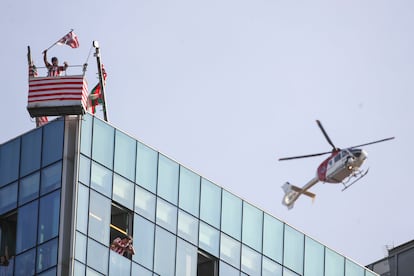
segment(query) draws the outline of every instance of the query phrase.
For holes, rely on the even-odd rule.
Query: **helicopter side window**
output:
[[[340,160],[341,156],[341,154],[339,154],[335,156],[334,161],[336,162]]]

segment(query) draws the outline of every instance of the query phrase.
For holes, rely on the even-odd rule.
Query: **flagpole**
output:
[[[61,39],[58,40],[50,46],[45,50],[42,52],[45,52],[52,48],[53,47],[57,44],[58,44]],[[65,36],[71,32],[73,32],[74,29],[71,29]]]
[[[103,75],[101,61],[99,44],[98,41],[93,41],[93,46],[95,49],[95,56],[97,60],[98,71],[99,81],[101,89],[102,101],[104,119],[107,123],[108,122],[108,118],[107,113],[105,95],[105,88]]]

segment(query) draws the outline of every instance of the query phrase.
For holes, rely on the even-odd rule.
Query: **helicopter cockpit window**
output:
[[[341,155],[342,154],[337,154],[334,159],[334,160],[336,163],[339,159],[340,161]]]

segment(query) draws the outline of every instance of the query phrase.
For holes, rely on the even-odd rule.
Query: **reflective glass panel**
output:
[[[19,193],[19,205],[22,205],[29,201],[30,201],[38,197],[39,193],[40,180],[40,176],[39,171],[35,173],[30,175],[20,180]]]
[[[91,187],[97,191],[107,196],[107,197],[111,197],[112,185],[112,171],[111,171],[103,166],[102,166],[95,162],[92,162],[91,173]]]
[[[142,188],[137,185],[135,185],[135,212],[136,212],[142,216],[152,221],[155,221],[155,205],[156,199],[155,195]]]
[[[200,176],[189,170],[181,166],[180,169],[180,173],[179,196],[179,207],[197,217],[199,216],[199,207],[200,185]]]
[[[87,265],[105,275],[107,275],[108,269],[108,258],[109,252],[108,248],[95,241],[91,239],[88,239],[87,261]],[[109,230],[109,225],[108,228]]]
[[[116,130],[115,141],[115,153],[114,168],[115,172],[116,172],[132,181],[136,180],[135,179],[136,155],[136,140],[133,139],[120,131]]]
[[[178,178],[179,166],[177,163],[162,155],[160,155],[159,158],[158,184],[157,192],[158,196],[160,196],[165,199],[174,204],[177,205],[178,189]]]
[[[37,264],[36,269],[38,273],[51,267],[56,265],[57,263],[58,240],[58,239],[54,239],[50,241],[39,246],[37,250]]]
[[[143,144],[138,142],[137,151],[137,159],[136,178],[136,182],[141,186],[154,193],[156,193],[157,174],[158,162],[158,153],[152,149]]]
[[[90,192],[89,227],[89,233],[88,231],[89,236],[102,243],[106,245],[109,245],[110,216],[111,212],[111,200],[91,190]]]
[[[222,261],[220,261],[219,270],[219,275],[234,276],[240,276],[240,271],[237,269]]]
[[[60,191],[57,191],[41,198],[40,199],[39,216],[38,239],[38,243],[42,243],[58,235],[59,225],[60,203]]]
[[[198,219],[190,215],[183,211],[179,210],[178,219],[178,235],[187,241],[192,243],[197,246],[198,238]]]
[[[87,275],[84,273],[86,273],[85,269],[85,265],[77,261],[75,261],[74,264],[74,275]]]
[[[91,167],[91,163],[90,159],[82,155],[80,155],[79,164],[79,181],[84,184],[88,186],[90,185],[90,177]]]
[[[241,268],[240,267],[241,243],[238,241],[222,233],[221,235],[220,248],[220,258],[233,266],[237,268]]]
[[[19,253],[25,250],[35,246],[37,237],[37,224],[32,222],[37,221],[38,215],[38,200],[24,206],[20,207],[18,211],[17,222],[16,245],[16,252]]]
[[[152,270],[153,264],[154,240],[154,224],[143,218],[135,214],[134,219],[134,241],[136,252],[133,256],[133,260],[146,267]]]
[[[216,257],[220,256],[219,255],[219,241],[220,235],[219,231],[212,227],[202,222],[200,222],[199,231],[199,247],[205,251]]]
[[[276,219],[265,213],[264,216],[263,242],[263,253],[267,256],[280,263],[282,263],[283,257],[283,238],[284,224],[280,221]]]
[[[79,232],[76,232],[76,236],[75,253],[75,258],[83,263],[86,263],[86,257],[87,241],[87,237]]]
[[[86,267],[86,276],[101,276],[105,274],[102,274],[88,267]]]
[[[345,262],[344,257],[326,247],[325,252],[325,275],[340,276],[344,276],[344,268]]]
[[[131,274],[130,270],[130,266],[131,262],[130,260],[112,250],[110,250],[110,258],[109,271],[109,275],[129,275]]]
[[[102,121],[94,118],[93,131],[92,158],[93,159],[102,164],[108,168],[112,169],[113,167],[114,138],[114,128]]]
[[[153,274],[152,272],[137,264],[133,262],[132,265],[132,271],[131,276],[153,276]]]
[[[284,268],[283,271],[283,276],[300,276],[300,275],[286,268]]]
[[[174,233],[176,233],[177,223],[177,207],[159,198],[158,198],[157,202],[156,219],[157,224],[161,226]]]
[[[20,139],[15,139],[3,145],[0,148],[0,187],[13,181],[18,179],[19,171],[20,146]]]
[[[217,228],[220,229],[221,205],[221,188],[209,181],[203,178],[201,181],[201,187],[200,218],[204,221]]]
[[[57,275],[56,266],[46,271],[39,273],[38,276],[55,276]]]
[[[82,184],[78,184],[78,196],[76,212],[77,212],[77,225],[76,229],[84,233],[85,235],[87,232],[88,218],[89,196],[89,189],[83,185]]]
[[[282,276],[282,266],[275,262],[270,259],[269,259],[264,256],[263,255],[262,266],[262,276]]]
[[[26,252],[22,254],[17,256],[15,260],[15,271],[14,275],[17,276],[21,276],[34,275],[35,273],[35,267],[36,251],[37,250],[33,249],[31,250]]]
[[[251,276],[258,275],[256,276],[261,276],[261,262],[262,264],[261,258],[261,254],[250,248],[244,245],[243,244],[242,248],[241,267],[242,271]]]
[[[132,182],[116,174],[114,174],[113,191],[113,200],[117,202],[131,210],[133,210],[134,202],[134,188],[135,184]]]
[[[287,225],[285,225],[284,253],[284,265],[296,272],[300,274],[303,274],[304,238],[304,234],[301,233]]]
[[[159,227],[156,227],[155,245],[154,262],[154,271],[160,275],[170,275],[175,269],[175,264],[176,242],[176,237],[172,234]]]
[[[59,162],[45,168],[41,170],[41,179],[40,194],[43,195],[60,187],[61,186],[62,168],[62,162]]]
[[[262,241],[263,213],[262,211],[251,205],[246,202],[243,202],[243,217],[242,238],[242,242],[248,245],[256,250],[260,252],[262,251]]]
[[[345,276],[364,276],[365,274],[365,269],[362,267],[353,262],[348,259],[346,259],[345,264]],[[410,267],[412,268],[412,264]]]
[[[59,119],[50,123],[49,123],[43,127],[43,139],[42,162],[42,166],[46,166],[58,160],[62,159],[63,150],[64,130],[64,121],[61,119]]]
[[[17,207],[17,196],[18,186],[16,181],[15,183],[11,184],[0,189],[0,214],[3,214]]]
[[[81,133],[81,146],[80,144],[81,153],[89,157],[91,157],[91,150],[92,130],[93,118],[90,114],[86,114],[82,116]]]
[[[222,211],[221,226],[221,230],[231,236],[239,240],[240,240],[241,236],[241,232],[242,210],[242,200],[227,191],[223,190],[222,199]]]
[[[305,275],[310,276],[316,276],[323,275],[324,271],[324,246],[319,243],[308,237],[306,237],[305,240],[305,267],[304,271]]]
[[[193,276],[197,275],[197,270],[198,252],[196,247],[188,243],[181,239],[177,239],[177,249],[176,272],[175,276],[176,275],[189,276]]]
[[[26,134],[22,138],[21,152],[20,171],[20,176],[24,176],[36,170],[40,169],[41,161],[41,153],[42,131],[43,128],[37,128],[37,129]]]

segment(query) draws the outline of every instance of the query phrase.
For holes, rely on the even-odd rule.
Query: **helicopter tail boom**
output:
[[[313,199],[317,196],[315,194],[308,191],[308,189],[318,182],[318,178],[315,178],[310,181],[302,188],[298,187],[287,182],[282,186],[282,188],[285,192],[285,196],[283,197],[282,204],[288,207],[288,209],[292,209],[296,200],[297,200],[300,195],[305,195]]]

